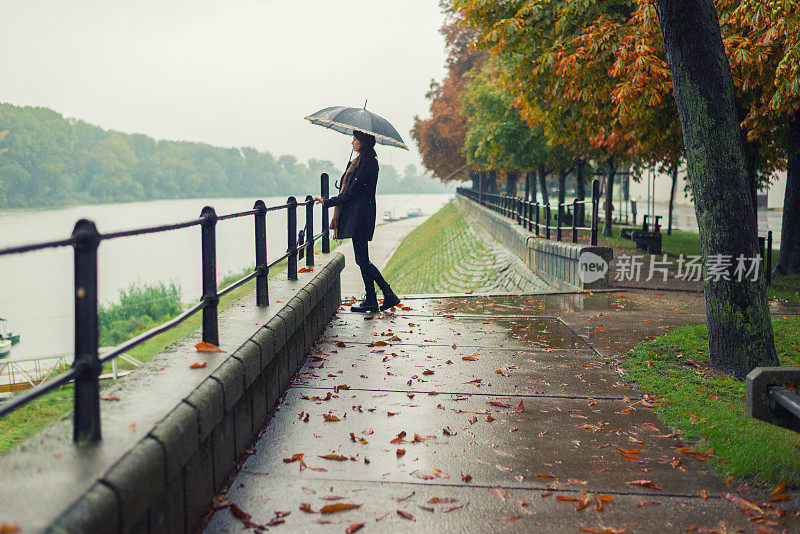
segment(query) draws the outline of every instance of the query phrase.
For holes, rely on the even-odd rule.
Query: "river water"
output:
[[[70,247],[0,257],[0,317],[7,318],[13,331],[22,335],[22,341],[13,347],[10,359],[70,352],[73,348],[73,255]],[[11,246],[67,238],[79,218],[93,219],[101,233],[183,221],[198,217],[203,206],[212,205],[218,215],[250,210],[255,200],[223,198],[151,201],[133,203],[75,206],[57,210],[0,212],[0,248]],[[149,283],[172,280],[180,284],[184,301],[197,301],[201,293],[200,228],[192,228],[144,236],[121,238],[101,243],[98,253],[99,274],[98,289],[100,303],[118,300],[120,290],[135,282]],[[253,217],[221,221],[217,226],[217,277],[254,265],[254,240]],[[389,210],[396,217],[404,217],[410,208],[420,208],[425,215],[433,214],[450,199],[452,195],[381,195],[377,197],[378,223]],[[270,212],[267,219],[268,255],[270,261],[283,255],[287,248],[286,211]],[[284,204],[287,197],[264,198],[268,206]],[[320,206],[315,207],[315,234],[320,232]],[[298,227],[305,225],[305,211],[302,206],[298,211]]]

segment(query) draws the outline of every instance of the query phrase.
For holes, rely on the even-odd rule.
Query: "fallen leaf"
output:
[[[468,474],[466,475],[465,476],[462,472],[461,474],[461,477],[463,482],[468,483],[472,480],[472,476]]]
[[[435,467],[433,469],[434,476],[435,475],[440,478],[445,479],[449,479],[450,477],[448,474],[442,471]]]
[[[387,412],[387,416],[394,416],[400,413],[401,412]]]
[[[346,456],[335,454],[328,454],[326,455],[319,455],[320,458],[331,460],[340,461],[345,461],[348,459]]]
[[[361,529],[364,525],[364,523],[353,523],[345,530],[346,534],[352,534],[356,532]]]
[[[323,417],[326,422],[337,422],[341,420],[336,416],[331,414],[323,414]]]
[[[300,510],[306,513],[317,513],[312,509],[310,504],[306,503],[302,503],[299,507]]]
[[[396,451],[397,458],[398,457],[402,456],[406,453],[405,449],[399,449],[399,447]]]
[[[707,500],[709,497],[709,495],[707,491],[703,489],[698,492],[700,497],[704,500]]]
[[[336,343],[336,346],[342,348],[347,348],[347,347],[346,343],[340,341]]]
[[[412,521],[416,521],[413,515],[409,513],[402,510],[398,509],[397,514],[405,519]]]
[[[779,494],[784,492],[786,488],[786,483],[782,481],[780,481],[771,492],[770,494],[773,495]]]
[[[434,504],[441,503],[448,504],[452,503],[457,502],[457,499],[451,498],[445,498],[433,497],[426,502]]]
[[[521,414],[524,410],[524,404],[522,400],[521,400],[517,408],[517,412]]]
[[[305,267],[298,269],[297,272],[300,273],[312,272],[313,270],[313,268],[309,267]]]
[[[101,396],[101,399],[107,401],[117,401],[121,400],[117,397],[112,395],[108,395],[104,396]]]
[[[507,516],[502,518],[503,521],[511,521],[520,519],[521,516],[517,516]]]
[[[441,513],[448,513],[462,508],[464,507],[469,503],[466,503],[462,504],[443,509]]]
[[[506,408],[511,408],[513,407],[509,404],[498,401],[488,401],[488,404],[499,407]]]
[[[204,363],[194,363],[189,366],[191,370],[192,369],[196,369],[205,368],[207,364],[207,362],[202,362]]]
[[[207,342],[201,342],[197,344],[196,343],[195,347],[198,352],[224,352],[222,349],[215,345]]]
[[[466,356],[461,358],[463,359],[461,360],[468,361],[476,361],[479,359],[473,356]]]
[[[21,528],[17,524],[5,523],[0,523],[0,533],[13,533],[20,532]]]
[[[320,509],[320,513],[326,514],[349,510],[358,508],[362,506],[361,504],[343,503],[336,503],[332,504],[326,505]]]

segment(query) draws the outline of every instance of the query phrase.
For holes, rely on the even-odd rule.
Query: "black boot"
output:
[[[384,294],[384,298],[383,302],[380,307],[380,311],[385,311],[392,307],[396,306],[401,302],[398,296],[392,292],[388,293],[389,294]]]
[[[351,306],[350,310],[353,312],[364,313],[371,313],[376,312],[380,309],[377,300],[378,299],[371,300],[367,299],[362,301],[357,305]]]

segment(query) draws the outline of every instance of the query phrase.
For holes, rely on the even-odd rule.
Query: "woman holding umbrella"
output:
[[[357,305],[350,307],[353,312],[370,312],[383,311],[399,304],[400,300],[385,280],[376,266],[369,261],[368,245],[374,234],[376,215],[376,202],[375,197],[379,168],[375,150],[376,138],[372,135],[354,129],[352,144],[354,150],[359,156],[349,165],[342,180],[342,190],[340,194],[329,199],[315,198],[326,207],[340,207],[338,215],[334,217],[336,234],[337,239],[352,238],[355,260],[361,271],[365,287],[365,299]],[[379,305],[375,288],[376,283],[381,290],[384,298],[383,303]]]

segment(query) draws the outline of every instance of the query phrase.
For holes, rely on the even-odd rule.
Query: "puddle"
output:
[[[558,315],[569,312],[600,311],[638,311],[639,306],[624,293],[543,295],[509,296],[481,296],[461,297],[442,299],[432,299],[423,305],[426,310],[438,314],[493,315]]]

